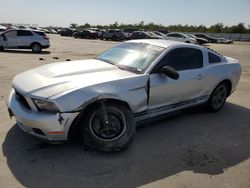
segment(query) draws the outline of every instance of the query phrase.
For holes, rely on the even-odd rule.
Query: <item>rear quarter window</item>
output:
[[[208,51],[208,56],[209,62],[210,64],[219,63],[223,60],[220,59],[222,58],[217,55],[209,52]]]

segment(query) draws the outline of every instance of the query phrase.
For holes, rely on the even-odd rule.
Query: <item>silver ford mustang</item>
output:
[[[241,74],[241,66],[237,60],[223,56],[212,50],[200,46],[165,40],[138,40],[122,43],[106,51],[94,59],[69,62],[48,64],[17,75],[13,80],[13,86],[7,103],[10,115],[15,116],[17,123],[24,131],[41,138],[51,141],[64,141],[69,139],[73,133],[77,132],[86,146],[102,151],[117,151],[126,148],[134,137],[136,125],[141,122],[167,114],[174,111],[201,104],[205,104],[208,110],[215,112],[222,108],[227,98],[235,89]]]

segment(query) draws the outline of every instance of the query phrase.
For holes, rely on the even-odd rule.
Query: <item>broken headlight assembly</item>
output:
[[[35,104],[39,111],[43,111],[52,113],[56,113],[60,111],[59,110],[56,104],[52,102],[44,100],[38,99],[33,99],[34,104]]]

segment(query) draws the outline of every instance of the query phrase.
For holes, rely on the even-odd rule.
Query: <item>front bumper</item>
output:
[[[63,113],[59,114],[59,113],[54,114],[50,113],[35,111],[31,109],[29,109],[18,100],[15,92],[12,88],[7,104],[10,116],[15,116],[17,124],[22,130],[30,134],[43,139],[50,141],[64,141],[68,139],[68,132],[70,127],[73,122],[73,121],[79,113]]]

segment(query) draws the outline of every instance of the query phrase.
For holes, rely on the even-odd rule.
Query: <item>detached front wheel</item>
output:
[[[126,148],[131,142],[135,134],[135,125],[132,112],[124,106],[119,106],[112,104],[108,104],[103,107],[99,106],[92,107],[84,118],[83,124],[84,123],[81,134],[81,137],[84,143],[87,147],[95,149],[101,151],[120,151]]]

